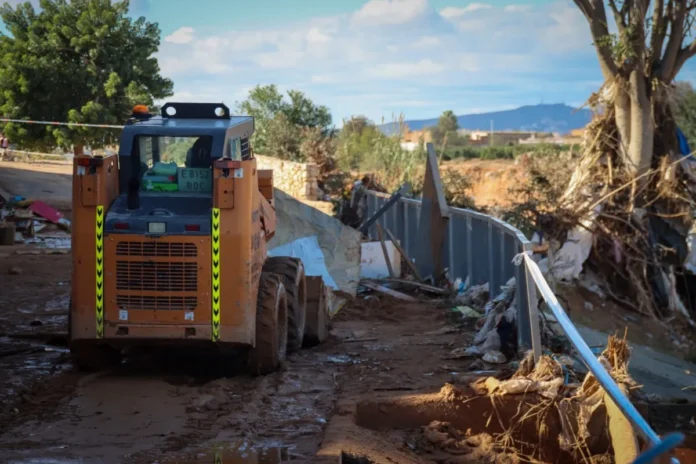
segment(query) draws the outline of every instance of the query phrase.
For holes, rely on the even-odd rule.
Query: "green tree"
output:
[[[300,152],[301,142],[301,128],[293,124],[283,112],[277,114],[265,124],[266,131],[266,146],[262,154],[282,159],[301,162],[305,161],[302,157]]]
[[[337,145],[337,155],[339,167],[344,171],[357,170],[364,164],[366,157],[372,153],[377,139],[383,135],[372,121],[363,116],[355,116],[345,121],[342,129],[339,135]]]
[[[449,141],[457,137],[457,131],[459,128],[457,117],[451,109],[443,112],[441,116],[439,117],[437,125],[430,130],[435,144],[439,147],[443,144],[446,135]]]
[[[678,126],[683,132],[687,138],[691,149],[696,149],[696,92],[690,82],[678,82],[675,86],[675,92],[672,101],[672,105],[676,121]]]
[[[444,133],[456,132],[459,128],[458,121],[456,116],[451,109],[443,112],[438,121],[438,128]]]
[[[288,118],[291,123],[299,126],[313,128],[319,128],[324,132],[329,132],[332,121],[332,117],[329,109],[325,106],[316,106],[302,91],[292,90],[287,93],[291,101],[282,110]]]
[[[344,120],[344,124],[340,134],[345,135],[351,135],[355,133],[360,134],[367,129],[376,127],[374,126],[376,125],[365,116],[360,115],[358,116],[352,116],[349,120]]]
[[[13,119],[28,119],[116,125],[123,124],[136,104],[153,105],[154,100],[172,96],[173,82],[161,76],[157,59],[153,56],[160,46],[160,31],[157,24],[148,22],[142,17],[134,20],[127,16],[130,1],[94,0],[40,0],[39,12],[28,2],[12,7],[6,3],[0,9],[0,16],[9,34],[0,34],[0,114]],[[65,148],[73,146],[75,153],[81,153],[84,145],[99,147],[117,142],[118,131],[106,129],[29,125],[8,123],[2,130],[16,143],[33,149],[51,149],[57,145]]]
[[[285,153],[287,146],[270,146],[270,136],[277,142],[278,138],[269,133],[270,127],[277,115],[282,113],[285,118],[275,122],[275,128],[282,127],[285,123],[299,127],[318,128],[327,136],[333,135],[331,129],[332,119],[329,109],[324,106],[318,106],[301,91],[294,90],[288,91],[289,102],[285,101],[283,96],[275,85],[257,86],[249,92],[247,99],[237,105],[240,112],[255,118],[255,131],[251,141],[255,151],[262,154]]]

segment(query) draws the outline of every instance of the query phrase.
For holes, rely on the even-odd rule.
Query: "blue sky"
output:
[[[378,122],[403,112],[407,119],[433,118],[448,108],[459,114],[507,109],[526,104],[549,103],[582,104],[602,81],[585,19],[571,0],[378,0],[131,0],[131,12],[159,23],[163,42],[158,55],[163,74],[175,81],[175,101],[221,101],[234,106],[256,84],[276,84],[283,90],[298,89],[307,93],[315,102],[329,107],[338,126],[342,118],[360,113]],[[693,65],[683,71],[681,78],[693,78]]]

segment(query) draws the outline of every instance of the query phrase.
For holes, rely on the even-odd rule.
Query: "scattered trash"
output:
[[[482,317],[482,314],[478,312],[472,308],[468,306],[458,306],[452,309],[453,312],[458,312],[463,319],[468,319],[472,318],[477,319]]]
[[[27,200],[22,197],[13,197],[0,208],[0,245],[29,244],[43,244],[50,237],[61,244],[47,245],[52,248],[70,248],[70,240],[71,222],[62,216],[61,212],[40,201]]]
[[[489,298],[489,285],[488,283],[481,285],[477,285],[470,287],[463,293],[457,295],[456,300],[459,304],[475,307],[483,307],[487,302]]]
[[[502,364],[507,362],[507,358],[501,352],[497,351],[487,351],[483,356],[483,361],[493,364]]]
[[[453,350],[447,355],[441,358],[445,360],[450,360],[467,358],[480,357],[482,354],[479,348],[475,346],[472,346],[467,348],[458,348]]]

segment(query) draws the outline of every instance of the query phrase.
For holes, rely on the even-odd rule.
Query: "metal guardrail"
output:
[[[604,389],[642,437],[651,445],[633,464],[646,464],[677,447],[684,439],[683,434],[670,434],[663,441],[640,414],[592,352],[562,308],[536,264],[531,258],[533,245],[519,230],[499,219],[467,209],[449,207],[450,217],[447,236],[443,248],[443,263],[449,270],[449,278],[453,281],[458,278],[473,285],[489,283],[490,294],[494,295],[513,276],[516,281],[516,298],[518,337],[520,345],[533,350],[535,359],[539,359],[542,350],[539,324],[537,288],[582,359]],[[409,256],[417,256],[416,250],[421,244],[417,243],[418,221],[421,205],[419,200],[401,198],[398,202],[381,216],[376,222],[391,231]],[[388,195],[368,190],[367,197],[367,218],[389,200]],[[377,238],[376,223],[368,229],[368,235],[373,239]],[[671,464],[680,464],[676,458],[671,458]]]

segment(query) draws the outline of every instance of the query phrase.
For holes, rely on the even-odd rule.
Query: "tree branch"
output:
[[[573,0],[576,5],[581,11],[584,14],[589,22],[592,16],[592,8],[589,2],[589,0]]]
[[[607,80],[616,76],[618,69],[612,57],[611,47],[602,44],[602,40],[609,37],[606,13],[603,0],[572,0],[584,14],[589,24],[591,33],[597,54],[600,66],[604,76]]]
[[[624,39],[629,45],[636,60],[636,64],[638,68],[645,72],[646,46],[646,19],[648,11],[648,4],[643,0],[634,0],[634,2],[624,1],[622,11],[628,6],[631,13],[629,21],[631,28],[629,32],[630,36]]]
[[[651,55],[650,58],[650,65],[655,68],[659,63],[666,34],[666,27],[664,19],[664,0],[655,0],[652,22],[652,32],[650,50]]]
[[[674,75],[675,64],[682,45],[684,23],[686,16],[686,2],[683,0],[674,1],[670,22],[670,35],[660,69],[660,78],[665,82],[669,81],[670,76]]]
[[[623,37],[627,26],[624,15],[625,11],[624,10],[626,2],[622,8],[620,12],[616,4],[616,0],[609,0],[609,4],[614,16],[615,21],[621,37]]]
[[[669,76],[669,82],[673,81],[687,60],[696,55],[696,39],[689,44],[689,46],[681,49],[678,53],[670,75]]]

